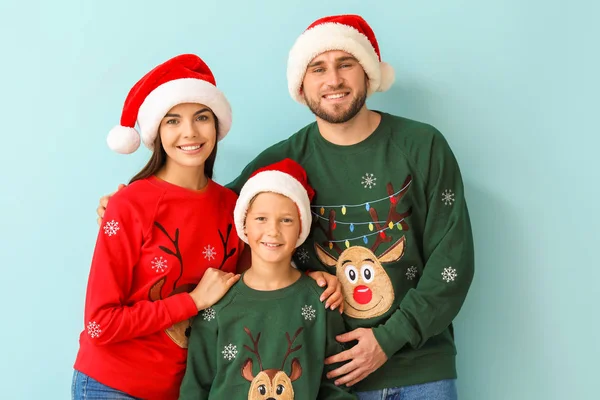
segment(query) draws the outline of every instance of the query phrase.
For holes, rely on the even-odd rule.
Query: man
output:
[[[455,349],[452,322],[464,302],[474,272],[474,255],[471,229],[459,167],[444,137],[432,126],[366,108],[366,98],[375,92],[388,90],[394,79],[393,68],[382,61],[375,35],[365,20],[356,15],[339,15],[316,20],[297,40],[289,54],[287,73],[289,93],[299,103],[307,105],[317,119],[289,138],[267,149],[252,161],[229,187],[238,192],[253,171],[287,157],[294,159],[304,167],[315,190],[312,235],[295,254],[295,263],[301,269],[321,269],[337,276],[344,295],[344,316],[349,332],[337,338],[347,345],[347,350],[327,359],[326,363],[347,362],[329,374],[338,385],[353,385],[360,399],[384,399],[399,395],[403,399],[456,399]]]

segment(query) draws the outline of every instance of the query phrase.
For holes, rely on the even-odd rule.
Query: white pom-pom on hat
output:
[[[139,148],[140,142],[140,136],[136,129],[119,125],[111,129],[107,137],[107,143],[110,149],[121,154],[130,154],[134,152]]]
[[[395,73],[393,67],[389,64],[385,62],[380,62],[381,80],[380,85],[378,91],[384,92],[390,89],[395,80]]]

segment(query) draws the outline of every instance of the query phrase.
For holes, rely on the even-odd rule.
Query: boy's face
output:
[[[175,106],[168,111],[161,121],[159,131],[162,145],[167,155],[167,162],[186,167],[201,167],[213,151],[216,141],[216,129],[215,118],[210,108],[201,104],[193,103],[183,103]]]
[[[309,108],[316,116],[330,123],[345,123],[354,117],[365,105],[368,81],[363,68],[354,56],[343,51],[334,50],[323,53],[316,57],[309,63],[303,80],[302,93]]]
[[[252,255],[262,261],[270,264],[282,262],[289,262],[296,245],[300,232],[300,218],[296,204],[286,196],[269,192],[264,192],[257,195],[254,199],[248,210],[245,223],[245,232],[248,238],[249,245],[252,250]]]

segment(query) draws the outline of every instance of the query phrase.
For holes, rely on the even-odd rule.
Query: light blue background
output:
[[[389,92],[371,97],[369,107],[432,123],[446,135],[462,167],[475,235],[477,271],[469,297],[456,322],[460,398],[465,400],[596,399],[600,352],[598,299],[600,280],[598,253],[600,247],[598,130],[600,53],[598,49],[600,3],[594,1],[488,0],[436,1],[321,1],[187,1],[63,0],[55,2],[3,0],[0,6],[0,85],[2,194],[0,198],[1,302],[1,398],[6,399],[67,399],[82,320],[85,285],[97,230],[95,211],[99,197],[129,179],[145,162],[149,153],[144,150],[128,157],[111,153],[104,142],[108,130],[119,122],[120,110],[128,89],[149,68],[181,52],[198,52],[212,68],[235,111],[232,131],[222,144],[217,165],[217,181],[226,183],[263,148],[286,137],[313,119],[309,111],[288,98],[285,74],[287,53],[296,37],[317,17],[340,13],[360,13],[369,21],[378,36],[384,59],[395,67],[398,80]]]

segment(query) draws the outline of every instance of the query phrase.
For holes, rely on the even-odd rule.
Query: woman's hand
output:
[[[335,275],[320,271],[313,271],[308,273],[308,276],[315,280],[320,287],[328,287],[321,295],[320,301],[326,300],[325,307],[333,310],[339,307],[340,314],[343,313],[344,305],[343,297],[341,288],[341,284]]]
[[[213,268],[208,268],[205,272],[201,280],[195,288],[189,293],[199,311],[210,307],[219,301],[239,279],[241,275],[237,274],[229,273]]]

